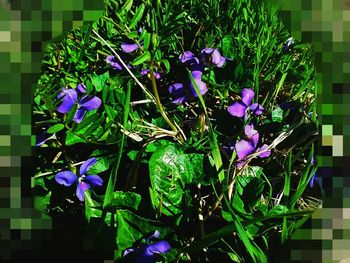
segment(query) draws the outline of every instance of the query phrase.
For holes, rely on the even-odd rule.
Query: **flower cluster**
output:
[[[86,175],[89,170],[96,162],[96,158],[91,158],[87,160],[81,165],[79,172],[79,177],[72,172],[73,171],[67,170],[63,171],[56,174],[55,177],[56,182],[62,185],[66,186],[70,186],[78,180],[78,184],[76,190],[76,195],[79,200],[83,202],[84,200],[84,192],[90,188],[92,186],[102,186],[103,182],[102,178],[100,176],[96,175]]]
[[[220,68],[225,64],[226,58],[222,56],[218,50],[213,48],[204,48],[201,52],[199,57],[197,57],[190,51],[186,51],[179,56],[180,62],[187,66],[190,71],[193,78],[201,94],[204,95],[208,90],[206,83],[203,82],[202,79],[203,72],[206,66],[215,66]],[[174,98],[172,102],[176,104],[182,103],[192,97],[199,97],[192,82],[188,77],[185,83],[175,83],[171,84],[168,90],[173,96]]]
[[[78,95],[82,95],[86,93],[86,89],[85,85],[81,83],[74,89],[65,89],[63,88],[61,93],[57,97],[58,100],[62,100],[60,104],[57,108],[57,111],[61,113],[65,113],[69,112],[73,105],[78,101],[78,104],[77,110],[73,118],[74,122],[80,123],[85,115],[86,111],[90,111],[99,108],[101,104],[101,99],[96,96],[86,95],[82,97],[79,101],[78,100]]]

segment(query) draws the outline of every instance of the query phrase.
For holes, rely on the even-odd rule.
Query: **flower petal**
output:
[[[257,103],[253,103],[253,104],[249,106],[250,110],[256,115],[261,115],[264,109],[261,105]]]
[[[199,90],[202,96],[203,95],[208,91],[208,89],[205,83],[199,79],[195,79],[195,81]],[[198,95],[195,89],[193,84],[191,82],[189,87],[191,91],[192,95],[192,96],[197,97],[198,97]]]
[[[259,140],[259,134],[257,130],[255,130],[253,124],[249,125],[246,125],[245,128],[245,133],[246,135],[249,139],[254,147],[255,149],[257,145]]]
[[[90,158],[83,163],[80,168],[79,172],[81,176],[86,174],[91,167],[92,166],[97,162],[97,159],[93,157],[94,158]]]
[[[122,70],[123,69],[121,65],[117,62],[115,57],[112,55],[106,57],[106,62],[111,66],[116,69],[118,70]]]
[[[215,48],[211,54],[211,61],[214,65],[218,65],[216,64],[220,63],[221,60],[221,56],[220,52],[216,49]]]
[[[250,141],[245,140],[241,140],[241,141],[236,142],[235,147],[237,155],[239,159],[240,160],[244,159],[244,158],[255,150],[255,148]]]
[[[138,49],[138,45],[136,43],[134,44],[130,44],[125,43],[121,44],[121,49],[126,53],[130,53]]]
[[[156,243],[149,245],[148,245],[147,249],[152,253],[165,253],[171,249],[171,247],[169,243],[167,241],[163,240]]]
[[[81,83],[77,85],[76,90],[79,94],[85,94],[86,92],[86,88],[85,84]]]
[[[185,62],[194,58],[195,58],[194,54],[190,51],[185,51],[185,52],[179,55],[179,59],[182,63],[186,63]]]
[[[253,99],[255,94],[253,90],[248,88],[244,88],[242,91],[241,95],[243,103],[247,105],[247,106],[250,105]]]
[[[79,102],[79,106],[85,110],[93,110],[99,108],[101,104],[101,99],[95,96],[87,95],[88,96],[84,96]]]
[[[103,182],[102,178],[100,176],[96,175],[91,175],[84,177],[84,179],[83,180],[92,186],[102,186]]]
[[[192,77],[197,80],[201,80],[202,75],[203,73],[201,71],[195,70],[191,72]]]
[[[85,181],[80,181],[78,184],[77,188],[76,189],[76,195],[79,200],[83,202],[85,198],[84,197],[84,192],[90,188],[91,186],[87,183],[83,182]]]
[[[186,96],[182,96],[177,98],[173,100],[172,99],[172,103],[176,104],[180,104],[187,100],[187,97]]]
[[[58,108],[57,107],[57,111],[61,113],[65,113],[69,112],[69,111],[77,100],[77,92],[73,89],[63,89],[61,93],[57,96],[57,99],[59,99],[63,97],[62,102]]]
[[[57,183],[66,186],[71,186],[78,178],[72,171],[66,170],[68,171],[63,171],[58,173],[55,175],[55,179]]]
[[[226,58],[221,56],[220,61],[215,65],[220,68],[224,65],[225,61],[226,63]]]
[[[170,85],[168,89],[169,93],[170,93],[176,97],[184,95],[185,93],[184,85],[181,83],[172,83],[174,84]]]
[[[39,133],[36,137],[36,145],[34,146],[40,146],[42,145],[47,141],[56,137],[56,135],[54,134],[50,134],[45,131],[43,131]]]
[[[318,180],[316,172],[315,172],[311,179],[310,180],[309,184],[311,188],[313,188],[315,184],[315,182],[319,181]]]
[[[77,122],[75,123],[80,123],[82,120],[86,112],[86,110],[82,108],[78,108],[78,109],[75,114],[73,118],[73,121]]]
[[[259,156],[261,158],[266,158],[270,156],[271,154],[271,150],[267,150],[265,151],[264,150],[269,146],[266,144],[265,144],[263,145],[259,148],[258,147],[258,151],[263,151],[264,151],[264,152],[260,153]]]
[[[238,102],[236,102],[229,106],[227,109],[230,114],[237,117],[243,117],[245,114],[247,107],[247,106],[240,101]]]
[[[124,249],[123,256],[125,256],[130,253],[134,252],[136,250],[133,248],[129,248],[125,250]]]

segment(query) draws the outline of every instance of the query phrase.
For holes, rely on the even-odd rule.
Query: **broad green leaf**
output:
[[[122,13],[126,11],[129,11],[131,8],[133,4],[133,0],[127,0],[123,6],[120,11],[120,13]]]
[[[150,176],[151,185],[153,190],[154,198],[155,203],[152,204],[156,207],[160,207],[162,212],[168,216],[180,213],[181,211],[182,200],[184,192],[183,187],[188,184],[194,181],[199,181],[203,174],[203,155],[199,154],[185,154],[181,148],[174,144],[163,146],[159,148],[153,153],[149,162]]]
[[[114,155],[102,158],[97,158],[97,162],[89,169],[88,174],[98,174],[103,172],[109,169],[111,165],[112,165],[114,160]]]
[[[133,192],[129,192],[117,191],[113,193],[113,198],[111,204],[114,207],[125,207],[129,208],[138,209],[138,207],[141,201],[141,196],[138,194]]]
[[[66,136],[65,144],[68,146],[78,143],[85,142],[87,141],[82,138],[76,135],[72,132],[71,131],[67,131]]]
[[[57,123],[59,124],[56,124],[50,127],[47,131],[47,133],[55,133],[61,131],[63,128],[64,130],[64,125],[61,123]]]
[[[144,36],[143,37],[143,46],[144,50],[148,50],[150,43],[151,38],[151,34],[147,32],[143,33]]]
[[[149,51],[145,51],[144,54],[143,54],[135,59],[136,60],[134,60],[130,63],[134,66],[136,66],[145,62],[151,59],[151,55]]]

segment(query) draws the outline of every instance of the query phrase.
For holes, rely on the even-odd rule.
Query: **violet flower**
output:
[[[123,254],[124,257],[130,253],[135,253],[136,257],[135,263],[155,263],[156,261],[155,254],[167,253],[171,248],[170,244],[165,240],[162,240],[155,243],[149,244],[152,238],[158,238],[160,235],[159,231],[155,231],[153,235],[146,239],[147,244],[144,244],[137,248],[130,248],[125,250]]]
[[[236,142],[235,147],[238,158],[238,161],[240,161],[250,154],[256,151],[262,151],[266,149],[268,145],[264,144],[264,145],[257,149],[257,147],[259,139],[259,135],[258,131],[254,130],[254,126],[252,124],[250,125],[246,125],[245,128],[245,134],[247,138]],[[271,152],[270,149],[259,154],[260,159],[261,158],[265,158],[269,156],[270,156]]]
[[[196,57],[195,56],[191,51],[185,51],[185,52],[179,55],[179,58],[180,62],[184,63],[189,65],[195,63],[193,64],[198,64],[200,63],[198,58]]]
[[[110,55],[106,57],[106,62],[115,69],[117,70],[121,70],[123,69],[122,65],[120,65],[115,56],[111,55]]]
[[[202,74],[202,72],[197,70],[191,72],[192,76],[194,79],[201,94],[202,95],[204,95],[208,90],[206,84],[201,80]],[[193,97],[198,97],[198,95],[194,87],[194,86],[190,80],[189,87],[189,88]]]
[[[140,73],[142,76],[147,75],[151,72],[150,71],[149,69],[144,69],[143,71],[142,69]],[[160,73],[159,72],[155,72],[153,73],[156,79],[160,79],[161,77]]]
[[[56,182],[62,185],[66,186],[70,186],[78,180],[78,184],[76,190],[76,195],[79,200],[83,202],[84,200],[84,192],[90,188],[92,186],[102,186],[103,182],[102,178],[100,176],[96,175],[86,175],[89,170],[96,162],[96,158],[91,158],[87,160],[81,165],[79,172],[79,177],[69,170],[63,171],[56,174],[55,177]]]
[[[172,103],[176,104],[180,104],[187,100],[187,91],[183,83],[173,83],[173,84],[169,86],[168,91],[174,96],[174,100],[173,98]]]
[[[244,119],[246,119],[248,115],[248,109],[249,109],[256,115],[260,115],[264,109],[260,104],[256,103],[251,104],[255,94],[253,90],[248,88],[243,88],[241,96],[241,100],[230,105],[227,110],[232,115],[238,117],[244,117]]]
[[[226,60],[226,58],[222,56],[218,50],[214,48],[204,48],[201,52],[201,61],[204,65],[205,64],[208,62],[217,67],[219,67],[219,68],[223,66]]]
[[[78,103],[78,107],[73,119],[75,122],[80,123],[85,115],[86,111],[90,111],[99,108],[101,104],[101,99],[95,96],[87,95],[85,95],[80,99]],[[78,99],[78,95],[76,90],[74,89],[63,89],[61,93],[57,96],[57,100],[62,98],[62,103],[58,106],[57,111],[61,113],[65,113],[69,112],[69,111],[77,101]],[[83,88],[81,87],[77,90],[80,92],[79,90],[83,90]]]
[[[122,43],[121,45],[121,49],[126,53],[131,53],[138,49],[138,46],[135,42],[134,44]]]

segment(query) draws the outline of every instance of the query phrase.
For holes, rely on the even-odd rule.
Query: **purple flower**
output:
[[[138,46],[135,42],[134,44],[122,43],[121,45],[121,49],[126,53],[132,53],[134,51],[138,49]]]
[[[125,250],[123,254],[124,257],[130,253],[135,253],[136,257],[135,263],[156,263],[155,254],[167,253],[171,248],[170,244],[167,241],[163,240],[159,241],[155,243],[149,244],[152,238],[159,238],[160,234],[159,231],[155,231],[155,233],[148,238],[146,240],[147,244],[144,244],[137,248],[130,248]]]
[[[260,104],[256,103],[251,104],[252,101],[255,95],[253,90],[248,88],[244,88],[242,91],[241,100],[230,105],[227,110],[232,115],[238,117],[244,117],[245,120],[247,117],[247,110],[249,109],[256,115],[260,115],[264,109]]]
[[[88,171],[96,162],[96,158],[91,158],[87,160],[81,165],[79,172],[79,177],[75,175],[72,171],[68,170],[60,172],[55,175],[55,178],[56,182],[62,185],[66,186],[70,186],[78,180],[78,184],[76,190],[76,195],[80,201],[84,202],[84,192],[90,188],[92,186],[102,186],[103,182],[102,178],[97,175],[86,175]]]
[[[142,69],[140,73],[142,76],[147,75],[151,72],[150,71],[149,69],[144,69],[143,71]],[[154,72],[154,75],[156,79],[160,79],[161,77],[160,73],[158,72]]]
[[[226,60],[226,58],[222,56],[218,50],[214,48],[204,48],[201,52],[201,61],[204,65],[205,64],[208,62],[216,66],[217,67],[222,67],[224,64]]]
[[[245,128],[245,134],[247,138],[241,140],[236,142],[235,147],[238,158],[239,161],[243,160],[245,157],[252,153],[256,150],[259,139],[259,135],[258,131],[254,130],[254,126],[252,124],[250,125],[246,125]],[[269,156],[270,156],[271,152],[270,150],[264,151],[267,148],[267,144],[265,144],[259,148],[258,147],[258,151],[263,151],[259,156],[261,158],[265,158]]]
[[[202,74],[202,72],[197,70],[191,72],[192,76],[194,79],[201,94],[202,95],[204,95],[208,90],[206,84],[201,80]],[[192,96],[197,97],[198,97],[198,95],[194,87],[194,86],[190,80],[189,87],[189,88],[191,92]]]
[[[106,57],[106,62],[115,69],[120,70],[122,70],[123,69],[121,65],[118,62],[115,56],[111,55],[110,55]]]
[[[81,83],[77,85],[76,90],[77,91],[79,95],[87,93],[86,92],[86,88],[85,84]]]
[[[183,63],[185,63],[189,65],[195,63],[193,64],[198,64],[200,63],[197,57],[195,57],[193,53],[190,51],[185,51],[185,52],[179,55],[179,60]]]
[[[184,83],[173,83],[173,84],[169,86],[168,91],[174,96],[174,100],[172,102],[176,104],[180,104],[187,100],[187,93],[185,88],[183,84]]]
[[[78,107],[73,119],[75,122],[80,123],[85,115],[86,111],[90,111],[99,108],[101,104],[101,99],[95,96],[87,95],[85,95],[80,99],[78,103]],[[57,100],[62,98],[62,103],[58,106],[57,111],[61,113],[67,113],[71,109],[78,99],[77,91],[74,89],[63,89],[61,93],[57,96]]]

